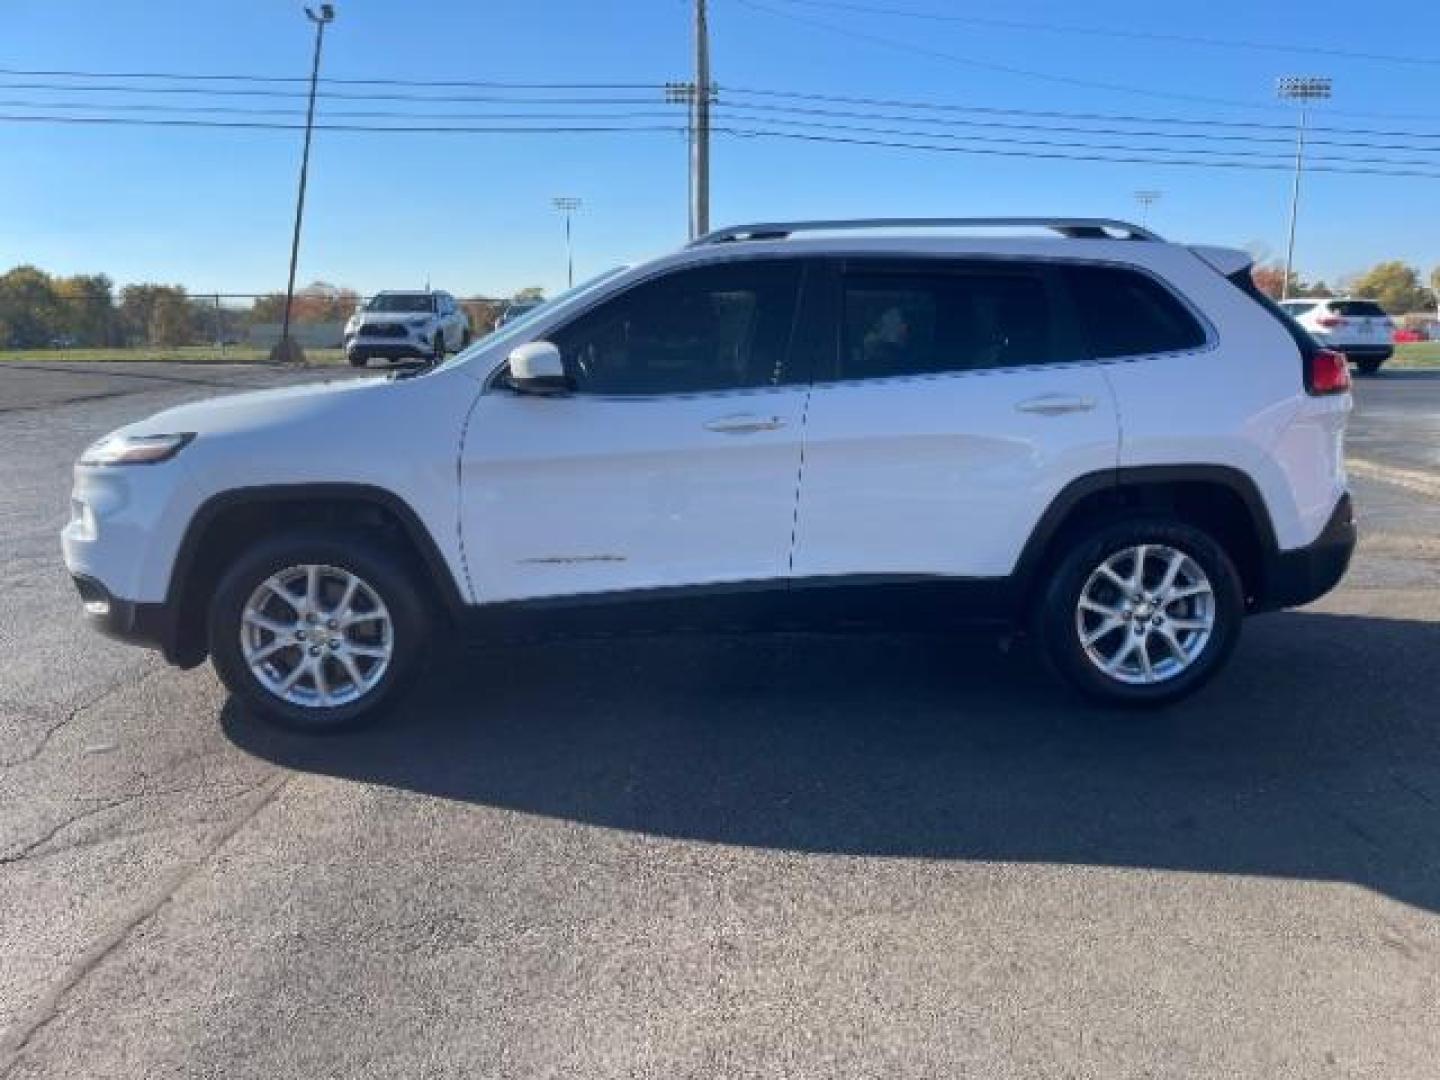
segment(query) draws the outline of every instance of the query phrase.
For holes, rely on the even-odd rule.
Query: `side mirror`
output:
[[[573,387],[571,379],[566,375],[560,351],[555,345],[547,341],[535,341],[517,347],[507,356],[511,387],[519,393],[550,395],[568,393]]]

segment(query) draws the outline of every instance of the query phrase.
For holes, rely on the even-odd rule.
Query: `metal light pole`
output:
[[[331,3],[319,4],[319,13],[306,6],[305,16],[316,26],[316,33],[298,191],[281,336],[276,352],[281,362],[290,362],[291,356],[290,327],[298,254],[308,175],[308,162],[311,146],[316,93],[325,27],[335,18],[335,9]]]
[[[1151,207],[1162,198],[1163,192],[1159,190],[1146,189],[1134,191],[1134,198],[1141,208],[1141,226],[1147,225]]]
[[[1297,129],[1295,168],[1292,190],[1287,244],[1281,300],[1287,299],[1291,279],[1308,119],[1310,103],[1331,98],[1332,78],[1319,76],[1290,76],[1277,79],[1277,93],[1282,99],[1300,102],[1300,117]]]
[[[563,196],[552,198],[552,206],[563,215],[565,223],[566,254],[567,262],[567,287],[574,287],[572,233],[572,215],[582,207],[583,203],[580,198]]]

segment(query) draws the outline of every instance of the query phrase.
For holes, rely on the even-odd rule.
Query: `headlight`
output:
[[[112,435],[97,441],[83,452],[79,464],[87,466],[101,466],[160,463],[169,460],[194,438],[194,432],[156,435]]]

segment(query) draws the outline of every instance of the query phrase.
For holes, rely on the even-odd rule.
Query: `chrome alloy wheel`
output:
[[[1195,560],[1183,552],[1163,544],[1139,544],[1111,554],[1089,575],[1080,593],[1075,614],[1075,628],[1088,659],[1108,677],[1132,685],[1156,684],[1175,678],[1195,663],[1211,638],[1216,620],[1216,600],[1209,578]]]
[[[376,591],[361,578],[344,569],[327,565],[303,564],[280,570],[261,583],[252,593],[242,611],[240,634],[241,653],[258,683],[284,702],[304,707],[332,707],[353,702],[372,690],[382,680],[394,654],[394,631],[390,613]]]

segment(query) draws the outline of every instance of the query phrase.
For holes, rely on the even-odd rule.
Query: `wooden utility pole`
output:
[[[693,239],[710,231],[710,108],[712,97],[706,0],[695,0],[695,79],[692,97],[691,152],[692,171],[690,232]]]

